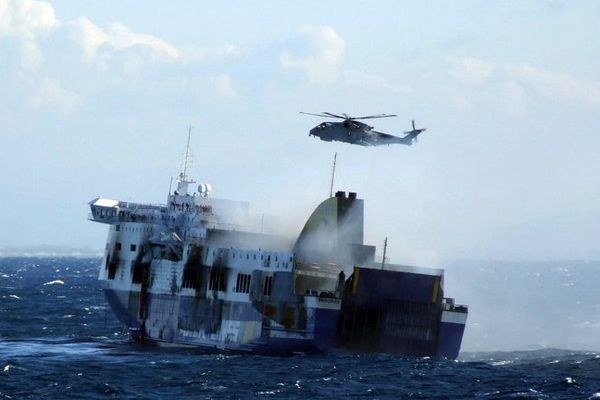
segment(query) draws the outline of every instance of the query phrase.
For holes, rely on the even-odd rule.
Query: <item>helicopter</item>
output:
[[[425,128],[416,129],[414,120],[412,120],[412,130],[404,132],[405,136],[401,137],[373,130],[373,127],[359,120],[383,118],[394,117],[398,116],[394,114],[381,114],[358,117],[352,117],[344,113],[340,115],[327,112],[323,112],[319,114],[314,113],[300,112],[302,114],[330,118],[342,119],[344,121],[338,122],[323,122],[310,130],[309,135],[317,137],[324,141],[337,141],[364,146],[374,146],[396,144],[412,145],[414,141],[417,142],[417,136],[427,129]]]

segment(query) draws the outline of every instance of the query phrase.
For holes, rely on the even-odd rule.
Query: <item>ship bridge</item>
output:
[[[126,202],[102,198],[96,198],[88,203],[92,212],[88,215],[88,219],[95,222],[110,224],[122,222],[164,223],[166,223],[168,218],[168,209],[165,205],[160,205]]]

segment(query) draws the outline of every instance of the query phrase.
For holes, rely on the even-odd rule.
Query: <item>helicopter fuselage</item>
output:
[[[370,133],[373,127],[359,121],[351,120],[353,121],[331,122],[324,122],[311,129],[309,135],[317,137],[325,141],[338,141],[367,146],[371,144],[368,141]]]

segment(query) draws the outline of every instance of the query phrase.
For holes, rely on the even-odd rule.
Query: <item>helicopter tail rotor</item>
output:
[[[427,128],[421,128],[417,129],[415,125],[415,120],[412,120],[411,122],[412,126],[412,130],[410,131],[405,131],[404,134],[409,135],[411,134],[416,136],[417,135],[427,130],[425,129]]]

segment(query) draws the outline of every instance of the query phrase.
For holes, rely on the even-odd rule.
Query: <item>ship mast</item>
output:
[[[337,156],[337,151],[334,155],[334,159],[333,163],[331,180],[330,191],[330,197],[334,196],[333,195],[333,189],[335,173],[336,164]]]
[[[192,126],[191,128],[191,124],[188,128],[188,133],[186,149],[185,153],[184,160],[183,170],[181,176],[183,180],[186,180],[187,178],[186,174],[187,170],[188,160],[189,154],[189,150],[191,134]]]
[[[381,268],[383,271],[385,264],[386,258],[387,244],[388,238],[386,237],[384,241],[383,255],[382,260]]]

